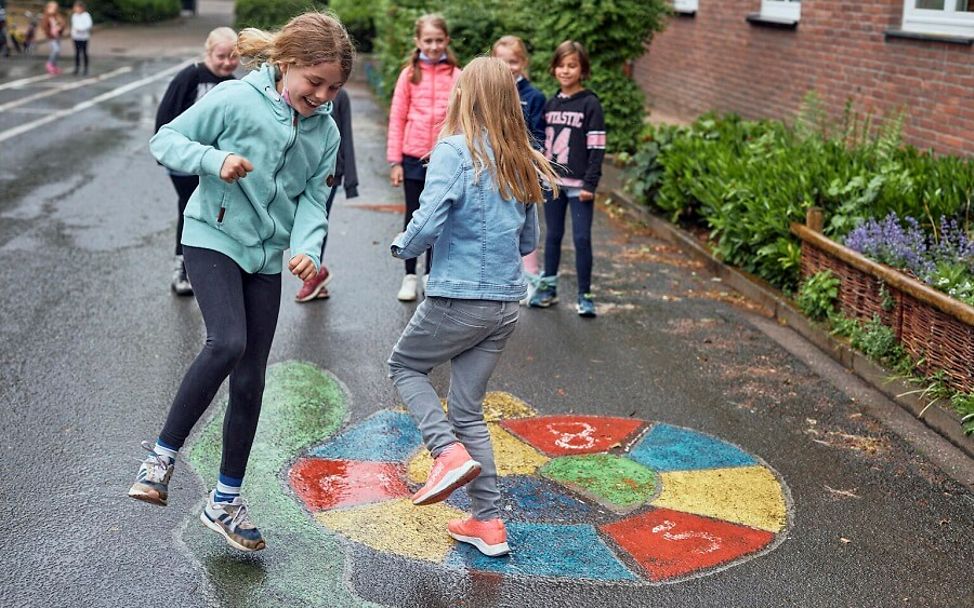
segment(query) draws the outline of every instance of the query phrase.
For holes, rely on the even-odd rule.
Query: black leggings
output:
[[[187,246],[184,250],[185,262],[207,330],[206,342],[186,373],[174,399],[160,437],[167,446],[181,448],[193,427],[207,409],[224,380],[229,375],[229,405],[224,419],[222,460],[219,473],[239,479],[244,476],[260,413],[267,360],[275,332],[279,312],[281,288],[281,274],[247,274],[226,255],[215,251]]]
[[[419,200],[426,181],[407,179],[403,180],[405,203],[404,229],[408,225],[413,215],[419,208]],[[413,258],[405,260],[405,266],[406,274],[416,274],[417,262],[416,258]],[[427,274],[431,271],[433,250],[431,246],[426,253],[426,272]]]
[[[79,68],[81,57],[83,54],[84,62],[84,70],[87,74],[89,62],[87,49],[88,45],[88,40],[74,40],[75,52],[75,72],[77,72]]]
[[[183,214],[187,205],[188,200],[199,185],[199,177],[194,175],[185,176],[173,175],[169,175],[177,194],[178,214],[175,253],[177,255],[182,255],[183,251],[181,241],[184,222]]]

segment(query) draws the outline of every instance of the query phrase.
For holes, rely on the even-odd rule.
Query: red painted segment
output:
[[[296,462],[289,473],[290,485],[305,504],[313,512],[378,502],[411,496],[404,482],[405,472],[403,464],[353,461],[312,458],[303,458]]]
[[[545,454],[552,457],[603,452],[616,447],[624,447],[637,430],[643,426],[644,421],[625,418],[573,415],[564,416],[546,416],[502,421],[501,425],[509,431]]]
[[[764,531],[667,509],[654,509],[639,515],[601,526],[601,530],[607,534],[622,548],[629,553],[646,572],[651,580],[660,581],[677,578],[733,561],[762,549],[772,542],[775,534]]]

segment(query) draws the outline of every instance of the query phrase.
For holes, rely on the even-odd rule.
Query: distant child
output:
[[[525,120],[532,138],[533,145],[539,150],[543,150],[544,140],[544,128],[543,109],[546,101],[544,95],[529,82],[528,69],[530,58],[524,42],[518,36],[504,36],[494,43],[492,50],[492,56],[504,61],[515,78]],[[538,255],[535,251],[525,256],[523,261],[528,280],[528,294],[520,303],[527,306],[536,289],[540,275]]]
[[[418,206],[426,176],[424,161],[434,146],[438,132],[445,118],[450,92],[460,73],[457,61],[449,47],[450,40],[446,22],[440,15],[430,14],[419,18],[415,24],[415,50],[397,79],[390,110],[387,147],[387,158],[391,166],[390,179],[393,186],[403,185],[405,202],[404,225],[408,225]],[[415,258],[405,261],[405,274],[397,298],[402,301],[413,301],[417,299],[418,283]],[[432,252],[428,252],[426,258],[426,273],[430,273],[433,257]]]
[[[591,290],[592,261],[591,230],[594,212],[595,193],[600,179],[606,136],[602,107],[594,93],[584,88],[583,83],[590,75],[590,65],[587,53],[579,42],[565,41],[557,47],[550,68],[559,84],[560,92],[546,103],[544,111],[546,125],[545,140],[545,157],[556,163],[560,193],[545,205],[546,238],[544,251],[545,269],[536,292],[529,302],[532,307],[547,307],[557,302],[557,279],[566,212],[571,209],[573,239],[575,250],[578,286],[577,311],[581,317],[596,317],[596,309]]]
[[[71,35],[75,48],[75,65],[73,75],[79,75],[80,61],[83,55],[83,74],[88,76],[89,70],[88,45],[90,39],[91,31],[93,24],[92,18],[86,10],[86,6],[84,2],[80,1],[76,1],[73,6],[73,12],[71,16]]]
[[[229,27],[220,27],[211,31],[206,38],[204,61],[187,66],[176,75],[170,83],[157,110],[155,131],[175,119],[220,83],[234,78],[233,74],[239,65],[239,58],[236,51],[237,33]],[[170,289],[177,295],[192,295],[193,291],[183,258],[182,236],[184,223],[183,214],[190,197],[200,184],[199,175],[179,171],[169,168],[169,175],[177,194],[178,218],[177,222],[174,269]]]
[[[290,248],[289,271],[305,281],[318,272],[318,258],[327,225],[325,205],[339,145],[338,129],[329,115],[332,101],[351,73],[354,51],[344,27],[333,16],[310,11],[292,19],[276,34],[248,28],[240,33],[236,49],[251,64],[266,63],[243,79],[224,82],[164,127],[150,140],[150,150],[164,165],[181,172],[200,174],[200,185],[187,205],[183,241],[185,260],[207,330],[205,345],[183,378],[157,441],[142,443],[149,453],[128,496],[157,505],[167,505],[168,487],[177,453],[229,374],[229,403],[225,414],[222,458],[217,486],[210,494],[200,520],[238,550],[255,551],[265,548],[263,536],[250,519],[240,493],[260,413],[267,361],[279,315],[283,250]]]
[[[49,42],[49,56],[46,65],[46,69],[49,74],[57,75],[63,71],[57,66],[57,62],[60,52],[60,39],[63,34],[65,26],[65,22],[62,16],[57,2],[51,1],[46,3],[41,22],[41,26]]]
[[[520,301],[527,289],[520,257],[535,249],[538,240],[537,207],[544,199],[540,179],[554,183],[555,175],[541,153],[532,147],[513,79],[506,65],[496,58],[476,58],[464,69],[452,94],[446,121],[430,159],[426,187],[421,195],[420,206],[407,227],[392,243],[392,255],[404,259],[415,258],[435,243],[433,266],[425,296],[394,348],[389,360],[390,376],[421,431],[434,463],[425,485],[412,496],[414,505],[427,505],[445,500],[453,490],[467,483],[474,517],[449,521],[448,532],[454,539],[471,544],[487,556],[500,556],[509,551],[501,510],[491,442],[482,406],[487,384],[517,322]],[[452,365],[447,414],[428,377],[433,368],[449,361]]]
[[[4,7],[0,5],[0,56],[6,57],[10,57],[10,49],[7,41],[8,31],[6,11]]]
[[[341,138],[332,188],[326,203],[326,209],[330,220],[332,206],[338,187],[342,185],[346,200],[358,197],[358,181],[353,138],[349,94],[342,88],[333,101],[332,116],[338,127]],[[320,257],[321,263],[319,271],[312,279],[305,281],[295,297],[295,301],[304,303],[317,299],[326,299],[330,297],[327,287],[333,276],[323,262],[327,238],[327,233],[322,244]]]

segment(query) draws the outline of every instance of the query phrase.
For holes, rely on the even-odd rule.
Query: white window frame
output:
[[[801,5],[800,1],[779,0],[761,0],[761,5],[760,16],[769,18],[799,22],[801,13]]]
[[[903,20],[902,29],[908,32],[931,34],[974,36],[974,12],[956,12],[956,0],[945,0],[945,8],[941,10],[935,9],[916,9],[916,0],[904,0]]]
[[[699,0],[673,0],[673,7],[676,12],[681,13],[694,13],[698,10]]]

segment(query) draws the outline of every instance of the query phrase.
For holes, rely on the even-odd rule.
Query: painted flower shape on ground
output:
[[[541,415],[511,394],[494,392],[485,398],[485,415],[492,438],[512,553],[506,558],[486,558],[467,545],[455,543],[445,534],[446,522],[469,511],[469,500],[462,489],[441,504],[415,508],[408,498],[425,480],[432,463],[415,424],[404,410],[382,410],[315,447],[293,465],[288,475],[292,488],[319,523],[349,540],[380,552],[443,565],[515,576],[629,583],[669,583],[714,572],[768,552],[785,538],[791,522],[791,496],[779,475],[760,459],[718,438],[678,426],[629,418],[583,415]]]

